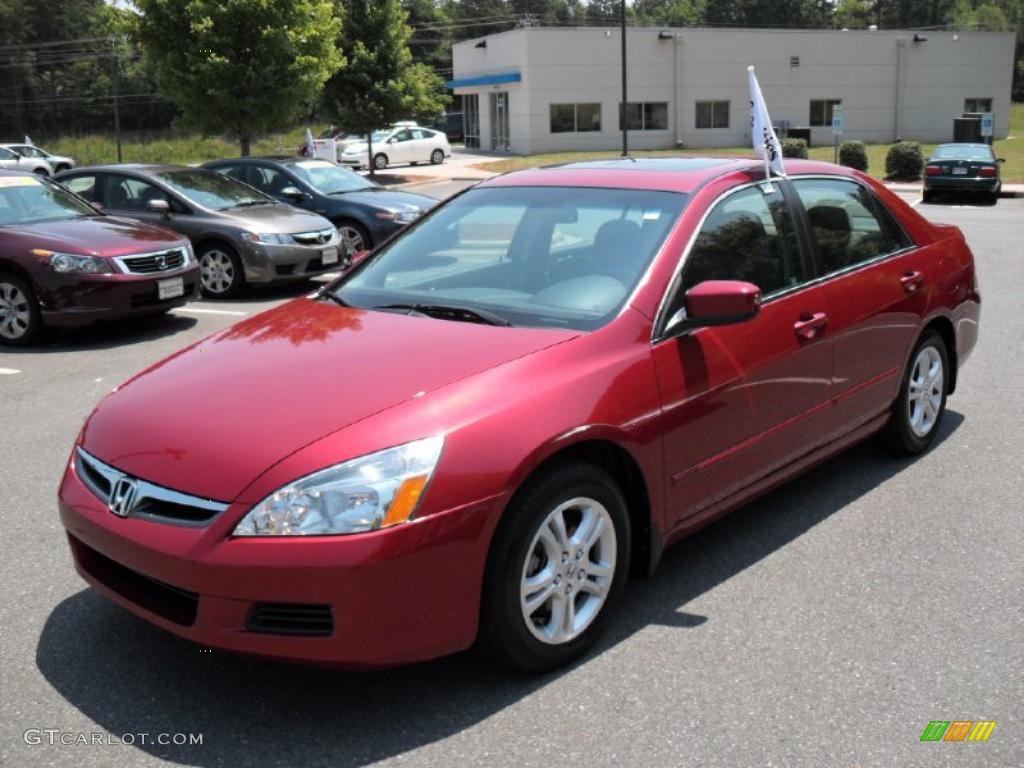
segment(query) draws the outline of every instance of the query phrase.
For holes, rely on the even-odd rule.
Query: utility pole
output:
[[[115,38],[110,38],[111,60],[111,85],[115,134],[117,153],[117,162],[122,164],[122,142],[119,109],[119,65]]]
[[[621,0],[621,67],[622,89],[620,113],[622,124],[622,157],[628,156],[628,114],[629,116],[627,93],[627,31],[626,0]]]

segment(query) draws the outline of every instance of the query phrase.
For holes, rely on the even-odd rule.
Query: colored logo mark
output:
[[[997,721],[930,721],[921,736],[920,741],[976,741],[983,742],[988,740],[997,724]]]

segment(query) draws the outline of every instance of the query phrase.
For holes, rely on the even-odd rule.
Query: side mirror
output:
[[[170,205],[166,200],[156,199],[147,201],[146,205],[146,209],[151,212],[160,214],[167,217],[170,213]]]
[[[392,137],[387,140],[387,144],[392,144],[397,143],[398,139],[394,137]]]
[[[287,198],[300,200],[305,198],[306,195],[298,188],[294,186],[287,186],[280,190],[280,195]]]
[[[671,335],[685,329],[698,327],[735,324],[752,319],[758,314],[761,304],[761,291],[757,286],[744,281],[722,280],[708,280],[698,284],[685,293],[684,307],[671,317],[666,326],[666,332]]]

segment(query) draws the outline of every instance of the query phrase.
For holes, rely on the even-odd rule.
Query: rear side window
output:
[[[750,187],[733,194],[716,205],[705,220],[684,265],[682,285],[684,291],[705,280],[741,280],[757,285],[765,296],[797,285],[804,280],[793,220],[788,206],[779,188],[766,195],[760,187]]]
[[[91,202],[97,202],[96,191],[96,175],[84,175],[65,180],[63,184],[66,188],[83,198]]]
[[[793,185],[806,211],[810,238],[824,273],[831,274],[907,248],[912,243],[890,214],[866,188],[854,182],[836,179],[805,179],[794,181]]]

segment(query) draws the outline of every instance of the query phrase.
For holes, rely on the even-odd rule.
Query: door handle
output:
[[[794,323],[794,330],[799,339],[806,341],[812,340],[818,336],[827,323],[827,314],[823,312],[817,312],[815,313],[805,313],[801,315],[798,321]]]
[[[914,270],[906,272],[901,276],[900,281],[907,293],[914,293],[920,288],[923,282],[924,278],[923,274],[919,271]]]

